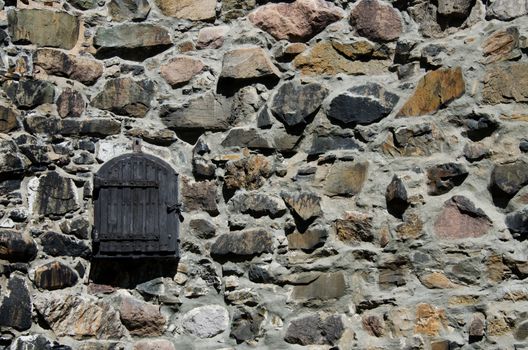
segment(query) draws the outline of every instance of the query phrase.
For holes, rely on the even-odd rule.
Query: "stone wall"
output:
[[[298,0],[286,3],[258,0],[0,0],[0,331],[0,349],[296,349],[311,345],[318,349],[526,349],[528,341],[528,134],[528,1],[524,0],[359,0]],[[98,263],[91,258],[93,174],[109,159],[131,151],[134,138],[142,139],[142,151],[168,161],[179,174],[184,221],[180,233],[180,260]]]

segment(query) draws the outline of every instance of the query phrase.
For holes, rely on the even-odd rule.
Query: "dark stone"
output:
[[[0,229],[0,259],[12,262],[28,262],[34,259],[37,253],[37,246],[33,239],[26,234],[12,230]]]
[[[332,315],[323,319],[319,314],[313,314],[302,317],[292,320],[288,326],[284,340],[289,343],[304,345],[320,344],[321,345],[334,345],[341,337],[345,328],[340,315]]]
[[[76,198],[74,185],[72,180],[61,176],[58,172],[53,171],[48,173],[40,178],[35,201],[35,207],[37,212],[41,215],[62,215],[79,208]]]
[[[0,181],[0,195],[4,196],[10,193],[20,190],[21,180],[17,179],[10,179],[8,180]]]
[[[150,105],[154,91],[154,84],[149,80],[142,80],[136,81],[130,78],[118,78],[106,82],[102,92],[97,95],[91,102],[93,106],[97,108],[111,111],[117,114],[140,118],[145,116],[150,108]]]
[[[467,130],[462,134],[467,137],[473,141],[479,141],[485,138],[490,136],[498,129],[499,125],[498,121],[493,120],[491,116],[486,114],[471,114],[466,116],[463,123]]]
[[[271,233],[262,229],[249,229],[237,232],[232,232],[219,236],[211,247],[211,255],[217,257],[228,257],[229,255],[242,256],[250,256],[263,253],[273,253],[273,237]]]
[[[506,217],[506,225],[514,237],[521,240],[524,240],[528,238],[528,207],[525,208],[509,214]]]
[[[528,152],[528,140],[526,139],[522,139],[519,144],[519,148],[521,152],[526,153]]]
[[[0,133],[7,133],[17,127],[17,113],[15,113],[14,109],[9,107],[0,105]]]
[[[428,185],[428,195],[439,195],[447,193],[453,188],[462,184],[468,175],[468,171],[462,164],[452,163],[445,163],[430,167],[427,169]]]
[[[310,192],[299,192],[294,194],[290,193],[284,192],[281,195],[284,201],[294,216],[295,217],[300,219],[304,222],[310,221],[323,214],[320,205],[321,199],[316,193]]]
[[[263,129],[268,129],[272,127],[273,123],[273,121],[271,113],[267,107],[268,106],[265,106],[258,112],[257,117],[257,127]]]
[[[336,272],[334,273],[322,273],[313,280],[306,284],[296,285],[294,287],[292,295],[294,299],[309,300],[314,299],[327,300],[342,297],[345,293],[346,285],[343,272]]]
[[[55,290],[73,286],[78,282],[78,277],[74,270],[68,266],[58,261],[54,261],[37,267],[35,270],[34,282],[37,287],[49,290]]]
[[[0,326],[4,326],[11,327],[19,331],[24,331],[30,328],[32,324],[31,315],[32,317],[32,306],[31,297],[24,278],[17,276],[13,276],[9,280],[7,288],[8,292],[4,293],[4,298],[1,303],[0,308]]]
[[[277,281],[276,277],[270,270],[268,265],[255,264],[251,264],[248,270],[248,277],[250,281],[257,283],[276,283]]]
[[[182,193],[183,207],[185,212],[190,211],[205,211],[214,216],[218,215],[219,213],[217,205],[217,186],[215,181],[209,181],[191,182],[188,179],[184,178],[182,182]]]
[[[84,151],[85,152],[80,152],[77,156],[72,159],[73,163],[79,165],[88,165],[93,164],[95,163],[95,159],[93,155],[91,153]]]
[[[215,236],[216,232],[216,227],[211,221],[204,219],[199,218],[193,219],[188,223],[190,228],[198,238],[203,239],[209,239]]]
[[[16,106],[22,109],[30,109],[46,103],[53,103],[55,94],[55,92],[53,84],[47,81],[35,80],[29,80],[25,79],[20,81],[13,81],[11,80],[4,83],[3,88],[7,96],[14,102]]]
[[[82,135],[102,137],[119,134],[121,130],[121,123],[116,120],[108,118],[95,118],[84,120],[66,119],[61,123],[59,133],[66,136]]]
[[[147,58],[159,54],[172,46],[172,41],[169,33],[167,29],[153,24],[143,24],[127,23],[109,27],[99,27],[94,38],[94,45],[97,49],[96,57],[105,58],[116,56],[126,59],[136,61],[142,61]]]
[[[313,117],[321,105],[322,102],[328,93],[328,89],[318,83],[302,84],[297,80],[287,82],[279,87],[271,102],[270,109],[274,116],[279,120],[287,127],[295,127],[304,125],[310,122],[310,118]]]
[[[239,343],[252,340],[256,338],[260,333],[260,326],[264,319],[264,318],[261,314],[254,310],[249,310],[238,308],[235,312],[232,323],[231,328],[230,336],[235,339]]]
[[[386,203],[388,212],[392,215],[398,218],[401,218],[403,214],[409,206],[410,204],[408,201],[407,192],[404,184],[400,178],[395,175],[394,176],[390,183],[387,187],[385,195]]]
[[[62,234],[51,231],[48,231],[40,237],[41,244],[45,253],[51,256],[67,256],[88,258],[91,254],[90,248],[83,242]]]
[[[494,200],[495,204],[501,207],[505,207],[509,200],[523,187],[528,184],[528,163],[522,160],[516,160],[516,161],[509,163],[495,165],[492,171],[489,188]]]
[[[227,135],[221,144],[224,147],[234,147],[254,149],[272,149],[273,147],[272,143],[266,138],[265,133],[261,133],[260,129],[252,128],[234,128],[230,129]]]
[[[313,137],[311,147],[308,152],[309,156],[315,156],[326,153],[326,152],[336,150],[361,150],[362,148],[358,142],[355,139],[353,135],[345,133],[343,134],[331,133],[329,134],[315,134]]]
[[[378,121],[389,115],[393,108],[399,100],[398,96],[385,90],[381,85],[374,83],[368,83],[368,84],[352,88],[334,98],[330,103],[327,115],[330,120],[335,122],[340,125],[347,127],[352,127],[358,124],[364,125],[373,123]]]
[[[68,0],[69,3],[76,8],[82,10],[88,10],[96,8],[98,4],[97,5],[97,0]]]
[[[140,21],[145,19],[150,12],[151,8],[147,0],[111,0],[109,4],[107,5],[109,13],[113,21],[125,21],[129,20]]]
[[[127,296],[123,296],[120,301],[119,308],[120,318],[124,326],[129,330],[131,335],[145,337],[160,336],[163,332],[166,321],[164,316],[160,312],[158,305],[151,304],[135,298]]]
[[[77,91],[73,90],[69,88],[65,88],[59,96],[56,102],[58,114],[63,118],[69,117],[76,118],[81,116],[85,109],[86,103],[84,99],[82,94]]]
[[[91,231],[91,227],[90,222],[85,218],[81,216],[72,219],[61,222],[60,227],[61,230],[64,234],[73,235],[80,239],[87,239]]]
[[[284,203],[280,198],[273,196],[260,193],[257,191],[251,191],[247,192],[238,192],[228,201],[228,207],[231,212],[236,212],[250,215],[257,218],[264,216],[268,216],[272,218],[277,218],[283,216],[286,212],[286,207]]]

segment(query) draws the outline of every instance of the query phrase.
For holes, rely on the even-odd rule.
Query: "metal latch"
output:
[[[176,203],[171,205],[167,204],[167,212],[171,213],[169,212],[175,211],[179,218],[180,222],[184,222],[184,218],[182,214],[182,203]]]

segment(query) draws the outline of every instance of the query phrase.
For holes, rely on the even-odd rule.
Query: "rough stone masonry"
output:
[[[163,350],[200,349],[509,349],[528,349],[528,0],[357,0],[298,0],[285,2],[253,0],[0,0],[0,349]],[[180,195],[183,207],[179,261],[97,265],[92,257],[93,178],[100,167],[115,156],[131,152],[133,139],[143,139],[142,151],[167,161],[180,176]],[[106,273],[120,283],[99,278]]]

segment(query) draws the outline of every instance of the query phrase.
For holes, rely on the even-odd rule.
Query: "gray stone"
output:
[[[256,217],[268,216],[272,218],[278,218],[285,214],[287,209],[283,201],[279,197],[264,194],[254,191],[244,192],[246,191],[239,191],[228,201],[228,207],[231,212],[236,212],[250,215]]]
[[[217,186],[215,181],[208,181],[192,182],[185,178],[182,182],[182,188],[183,206],[185,211],[204,211],[214,216],[219,214],[217,203]]]
[[[107,303],[91,297],[75,295],[65,292],[60,293],[56,291],[41,294],[33,301],[38,312],[56,335],[61,337],[66,336],[72,337],[79,340],[87,338],[108,339],[113,339],[120,338],[126,335],[127,331],[121,323],[119,317],[119,313],[115,310]]]
[[[176,350],[176,349],[172,343],[172,342],[166,339],[147,339],[145,340],[141,340],[134,343],[134,350]]]
[[[73,48],[77,42],[79,34],[80,23],[79,18],[68,13],[64,12],[52,11],[40,9],[19,9],[8,11],[8,27],[11,38],[14,43],[25,44],[29,43],[41,46],[57,47],[69,50]]]
[[[368,169],[368,162],[335,162],[328,170],[328,172],[323,182],[324,190],[327,195],[332,196],[354,196],[360,192],[367,177]]]
[[[174,304],[180,303],[178,296],[179,296],[181,287],[180,287],[174,282],[172,278],[158,278],[136,285],[136,290],[138,291],[148,299],[155,297],[161,302],[168,304]]]
[[[330,151],[337,150],[354,150],[363,149],[360,145],[355,139],[353,135],[348,133],[316,133],[312,138],[312,142],[311,147],[308,153],[311,156],[316,156]]]
[[[103,91],[93,98],[91,103],[94,107],[111,111],[117,114],[126,115],[140,118],[145,116],[149,110],[154,90],[153,83],[149,80],[142,80],[136,81],[130,78],[118,78],[106,82]]]
[[[218,257],[228,257],[229,255],[244,256],[249,256],[265,252],[269,253],[273,253],[273,238],[271,233],[262,229],[248,229],[243,231],[224,234],[218,237],[211,247],[211,255]]]
[[[468,175],[468,171],[464,165],[455,163],[446,163],[432,166],[427,169],[428,187],[428,193],[431,195],[439,195],[447,193],[456,186],[462,184]]]
[[[296,231],[287,235],[288,244],[288,248],[293,250],[297,249],[306,250],[312,250],[325,244],[328,234],[328,230],[324,228],[319,226],[314,227],[310,227],[303,232]]]
[[[73,182],[71,179],[62,176],[54,171],[48,173],[40,178],[33,209],[40,215],[62,215],[79,208]]]
[[[528,0],[496,0],[487,5],[486,18],[496,18],[496,19],[508,21],[528,14]]]
[[[7,292],[3,292],[4,297],[0,305],[0,326],[11,327],[19,331],[24,331],[30,328],[32,324],[32,305],[31,296],[28,287],[24,278],[16,275],[9,279],[7,287]]]
[[[98,5],[98,4],[97,0],[68,0],[68,2],[76,8],[82,10],[88,10],[96,8]]]
[[[490,186],[490,190],[496,203],[497,204],[501,205],[501,202],[506,202],[516,194],[523,187],[528,184],[528,163],[522,160],[517,160],[513,162],[495,165],[491,173]]]
[[[39,80],[30,80],[24,79],[18,82],[14,81],[9,81],[3,84],[3,88],[7,96],[14,102],[17,107],[24,109],[29,109],[34,108],[42,104],[50,103],[54,103],[55,92],[54,85],[50,82]]]
[[[169,33],[167,29],[153,24],[136,24],[128,23],[107,27],[99,27],[94,38],[94,45],[97,49],[96,57],[106,58],[116,56],[126,59],[136,61],[142,61],[147,58],[159,54],[172,46],[172,41]]]
[[[145,19],[149,13],[151,8],[147,0],[111,0],[108,5],[108,10],[112,20],[117,22],[131,20],[137,21]]]
[[[235,312],[231,326],[230,336],[234,338],[239,342],[248,341],[253,340],[260,335],[260,326],[264,319],[262,315],[256,311],[239,308]]]
[[[223,332],[229,327],[229,314],[226,308],[219,305],[207,305],[205,306],[197,307],[184,314],[182,318],[182,325],[185,331],[190,334],[202,338],[210,338]]]
[[[295,285],[293,291],[293,298],[299,300],[307,300],[316,299],[327,300],[342,297],[345,293],[346,285],[343,272],[336,272],[334,273],[321,273],[316,279],[305,285]]]
[[[347,91],[335,97],[330,103],[327,114],[329,119],[336,122],[341,125],[349,127],[358,124],[364,125],[373,123],[378,121],[390,114],[392,110],[399,100],[398,96],[388,91],[380,85],[375,83],[368,83],[368,84],[348,89]]]
[[[90,223],[86,217],[79,216],[73,219],[61,222],[60,227],[61,230],[64,234],[73,235],[80,239],[88,239],[89,235],[91,231],[91,227]]]
[[[88,258],[91,253],[91,248],[82,241],[77,240],[69,236],[58,233],[52,231],[48,231],[40,237],[41,244],[45,253],[51,256],[67,256]]]
[[[311,314],[309,315],[300,317],[292,320],[288,326],[284,340],[289,343],[304,345],[310,345],[314,344],[323,345],[325,344],[332,345],[336,344],[345,330],[341,315],[334,315],[324,316],[320,314]]]
[[[266,51],[259,47],[247,47],[245,48],[240,48],[229,51],[224,54],[220,78],[228,79],[243,80],[256,79],[279,78],[281,74],[277,67],[272,63],[270,58]]]
[[[475,2],[471,0],[438,0],[438,13],[443,16],[458,17],[464,18],[468,17]]]
[[[28,235],[17,231],[5,229],[0,229],[0,259],[12,262],[27,262],[33,260],[37,253],[37,246],[34,240]]]
[[[508,214],[505,221],[508,228],[515,238],[522,240],[528,239],[528,207],[524,208],[519,210],[515,212]]]
[[[328,89],[317,83],[302,84],[300,81],[295,80],[284,83],[280,86],[274,96],[270,105],[270,109],[274,116],[278,118],[286,127],[295,127],[307,124],[320,107],[322,102],[328,93]]]
[[[362,0],[357,3],[352,10],[350,14],[350,22],[355,28],[360,35],[374,41],[392,41],[398,39],[403,29],[401,16],[398,11],[389,4],[376,0]]]
[[[34,282],[37,287],[49,290],[55,290],[73,286],[78,282],[78,277],[74,270],[60,261],[53,261],[39,266],[35,269]]]
[[[293,214],[305,222],[314,219],[322,214],[321,205],[320,206],[321,199],[316,193],[310,192],[299,192],[295,193],[283,192],[281,195],[286,204]]]
[[[216,227],[210,220],[199,218],[195,218],[197,219],[192,219],[189,223],[189,227],[198,238],[203,239],[209,239],[215,236],[216,232]]]
[[[81,116],[85,109],[86,103],[84,99],[82,94],[77,91],[73,90],[69,88],[65,88],[59,96],[56,102],[58,114],[63,118],[77,118]]]
[[[124,326],[129,330],[131,335],[145,337],[149,337],[161,335],[163,333],[166,321],[164,316],[160,313],[159,306],[154,305],[128,296],[122,296],[119,305],[119,312],[121,320]]]

